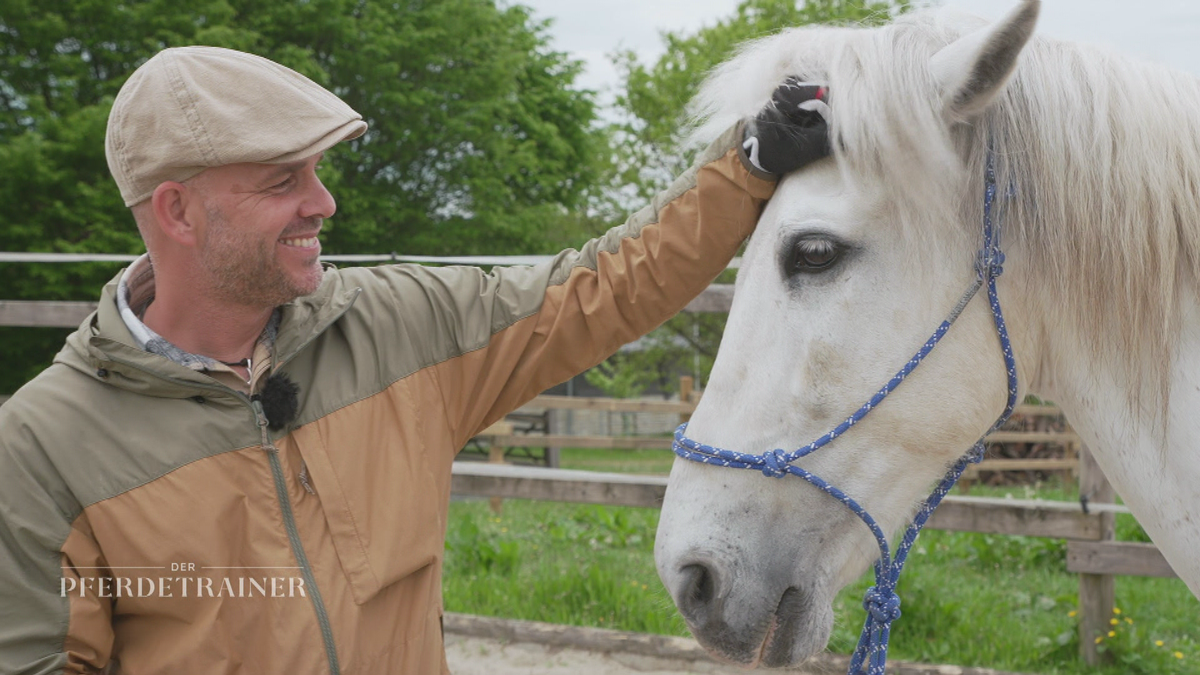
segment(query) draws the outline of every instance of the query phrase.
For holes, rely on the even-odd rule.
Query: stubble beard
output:
[[[273,308],[316,291],[324,273],[315,254],[305,262],[306,274],[298,279],[290,275],[275,255],[275,241],[265,241],[229,222],[224,213],[215,207],[207,209],[208,239],[201,252],[201,262],[209,277],[210,291],[220,301],[246,306]],[[306,221],[294,229],[311,229],[314,224],[319,226],[321,218],[316,222]]]

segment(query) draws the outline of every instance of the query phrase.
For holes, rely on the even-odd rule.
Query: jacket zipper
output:
[[[331,675],[340,675],[340,667],[328,614],[299,536],[286,486],[286,481],[278,455],[278,450],[269,436],[267,419],[258,396],[249,397],[242,393],[222,385],[207,385],[179,380],[165,376],[121,359],[110,360],[142,372],[155,378],[201,390],[231,392],[252,409],[260,432],[261,448],[268,456],[278,499],[292,551],[300,565],[303,577],[315,609]],[[284,359],[277,359],[277,354],[272,354],[272,373],[316,338],[315,334],[304,341]],[[362,290],[357,288],[353,297],[328,323],[335,321],[351,307]],[[305,465],[300,481],[308,492],[315,494],[308,482]]]
[[[283,471],[278,455],[278,450],[270,438],[268,431],[268,422],[261,403],[257,396],[250,399],[261,437],[261,448],[268,456],[285,525],[293,553],[300,565],[305,583],[310,590],[310,595],[318,618],[331,675],[339,675],[340,669],[328,614],[301,542],[288,495]]]
[[[252,410],[260,435],[261,449],[267,454],[271,468],[276,491],[292,551],[300,565],[304,579],[315,609],[331,675],[340,675],[340,668],[328,614],[300,540],[291,505],[281,464],[278,458],[278,450],[270,439],[267,428],[268,422],[260,400],[256,397],[251,397],[223,385],[208,385],[180,380],[165,376],[124,360],[114,358],[110,360],[164,381],[204,391],[218,391],[224,393],[232,393]]]

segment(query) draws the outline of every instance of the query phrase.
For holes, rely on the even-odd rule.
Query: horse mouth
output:
[[[812,610],[809,594],[796,587],[788,587],[783,593],[775,610],[767,617],[765,630],[747,631],[752,634],[762,635],[761,639],[756,639],[745,633],[739,638],[737,631],[724,621],[711,622],[701,626],[692,626],[693,634],[712,655],[722,661],[750,669],[761,668],[782,668],[793,667],[824,647],[827,636],[817,627],[818,619]],[[806,648],[798,648],[801,641]]]
[[[807,616],[808,600],[807,594],[795,587],[790,587],[785,590],[773,615],[759,651],[757,663],[769,668],[779,668],[793,665],[792,655],[796,637],[801,627],[802,620]]]

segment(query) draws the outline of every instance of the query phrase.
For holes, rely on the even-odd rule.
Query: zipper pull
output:
[[[315,491],[309,481],[306,462],[302,461],[302,467],[299,476],[299,480],[304,489],[309,493],[315,495]]]
[[[269,436],[268,429],[268,420],[266,416],[259,396],[256,395],[251,398],[251,404],[256,417],[256,422],[260,430],[261,440],[261,447],[264,451],[273,452],[277,452],[277,448],[273,444]]]
[[[274,445],[269,436],[268,429],[268,421],[259,397],[256,395],[251,398],[251,402],[256,418],[256,423],[260,429],[261,437],[261,447],[264,451],[277,453],[278,449]],[[302,461],[302,466],[299,476],[299,481],[305,490],[312,495],[316,494],[309,480],[306,463]]]

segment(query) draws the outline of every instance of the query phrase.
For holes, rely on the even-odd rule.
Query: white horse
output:
[[[1032,35],[1040,3],[1026,0],[996,24],[944,11],[914,14],[880,29],[804,27],[753,43],[711,77],[700,96],[703,135],[755,112],[789,74],[830,86],[832,156],[785,178],[763,214],[745,254],[727,327],[708,387],[686,433],[708,445],[749,453],[803,447],[855,411],[920,347],[974,278],[990,146],[1000,189],[995,204],[1007,260],[997,286],[1012,338],[1022,395],[1033,392],[1060,405],[1132,511],[1194,594],[1200,595],[1200,80],[1097,50]],[[842,504],[803,481],[675,460],[656,541],[657,570],[697,639],[720,657],[751,666],[792,666],[824,647],[831,632],[834,595],[880,555],[871,534]],[[921,367],[868,417],[823,449],[795,462],[860,501],[889,535],[905,525],[932,484],[987,430],[1006,405],[1006,375],[989,304],[977,297]]]

